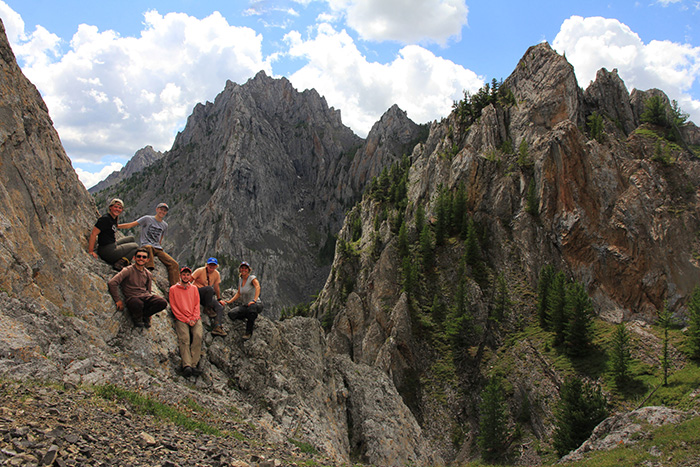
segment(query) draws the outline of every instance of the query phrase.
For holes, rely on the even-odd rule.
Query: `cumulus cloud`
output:
[[[271,66],[262,56],[262,36],[249,28],[231,26],[217,11],[202,20],[180,13],[169,13],[163,16],[155,10],[144,14],[144,27],[139,37],[122,37],[112,30],[100,31],[94,26],[81,24],[68,45],[69,51],[57,57],[59,39],[39,26],[33,34],[23,33],[24,25],[15,19],[15,51],[25,74],[41,91],[68,154],[74,159],[98,161],[106,155],[121,155],[129,158],[138,149],[149,144],[160,150],[169,149],[176,131],[182,128],[186,118],[196,103],[212,99],[223,89],[227,78],[241,83],[262,69],[271,74]]]
[[[634,88],[642,90],[657,88],[665,92],[670,98],[678,101],[682,109],[689,114],[694,122],[700,123],[700,101],[692,99],[689,93],[693,85],[700,77],[700,47],[666,41],[652,41],[646,44],[629,27],[617,20],[598,17],[583,18],[579,16],[572,16],[563,23],[552,45],[561,54],[566,54],[566,58],[574,67],[579,84],[585,89],[594,78],[597,70],[604,67],[609,70],[616,69],[630,91]]]
[[[360,52],[349,35],[344,31],[336,31],[330,24],[320,24],[313,38],[304,39],[299,32],[291,32],[285,36],[291,57],[305,58],[308,63],[288,78],[299,89],[314,88],[325,97],[329,105],[342,110],[343,121],[361,136],[365,136],[372,126],[391,105],[396,104],[407,112],[408,116],[415,121],[421,123],[445,116],[450,112],[453,101],[463,97],[462,90],[473,92],[483,85],[483,80],[472,71],[442,58],[419,46],[412,45],[402,48],[392,62],[385,64],[368,61]]]
[[[464,0],[326,0],[333,10],[343,12],[347,19],[347,25],[359,33],[363,39],[378,41],[390,40],[408,44],[424,42],[433,42],[444,45],[451,38],[460,39],[462,27],[467,26],[468,8]]]
[[[114,162],[106,166],[105,166],[97,172],[90,172],[80,168],[75,169],[80,181],[84,184],[86,188],[90,188],[95,185],[108,176],[113,172],[121,170],[123,165],[117,162]]]

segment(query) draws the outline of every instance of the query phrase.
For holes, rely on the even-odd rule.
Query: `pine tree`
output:
[[[565,314],[567,318],[567,325],[565,331],[566,350],[568,355],[575,356],[580,356],[586,353],[592,341],[592,330],[593,308],[590,298],[586,292],[584,286],[577,282],[575,282],[566,289],[566,307]]]
[[[621,385],[629,379],[629,367],[631,359],[630,346],[630,337],[628,332],[624,323],[620,323],[615,330],[611,344],[610,355],[611,366],[614,379],[617,385]]]
[[[607,403],[599,388],[595,389],[588,384],[584,384],[579,378],[574,377],[567,380],[562,386],[560,392],[560,401],[555,412],[556,418],[553,444],[559,456],[563,456],[579,446],[589,437],[593,430],[607,415]]]
[[[436,216],[437,218],[435,228],[435,243],[437,247],[443,245],[451,229],[451,199],[448,191],[440,186],[436,204]]]
[[[503,388],[500,380],[494,377],[490,379],[489,383],[481,393],[481,402],[479,406],[479,421],[480,431],[477,439],[483,459],[488,462],[493,461],[503,456],[507,445],[508,434],[507,427],[507,417],[505,399],[503,393]]]
[[[550,321],[547,304],[549,294],[552,293],[551,290],[555,273],[552,265],[546,265],[541,268],[539,276],[538,285],[537,309],[540,325],[543,329],[549,329],[550,325]]]
[[[419,204],[416,209],[415,222],[415,228],[417,233],[420,234],[422,231],[425,224],[425,209],[423,205]]]
[[[420,233],[420,237],[419,241],[420,245],[421,258],[424,272],[428,272],[432,270],[434,262],[434,251],[432,242],[432,238],[430,229],[427,224],[423,226],[423,229]]]
[[[641,123],[648,123],[661,126],[666,126],[668,123],[666,112],[666,108],[663,99],[659,96],[653,96],[645,101],[645,107],[640,117]]]
[[[398,251],[400,258],[404,258],[408,256],[409,252],[409,245],[406,225],[404,220],[401,225],[399,229],[398,237],[397,242]]]
[[[688,330],[686,337],[690,358],[697,360],[700,360],[700,286],[696,286],[693,291],[689,300],[688,307],[688,317],[689,321]]]
[[[547,309],[552,331],[555,333],[555,345],[562,345],[565,341],[565,332],[568,322],[565,309],[566,303],[566,286],[567,282],[564,273],[561,271],[555,274],[547,298]]]

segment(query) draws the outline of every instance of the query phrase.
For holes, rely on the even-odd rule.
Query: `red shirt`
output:
[[[169,299],[172,312],[177,320],[187,323],[191,321],[196,321],[200,319],[200,305],[199,292],[197,287],[191,284],[184,285],[179,282],[169,288]]]

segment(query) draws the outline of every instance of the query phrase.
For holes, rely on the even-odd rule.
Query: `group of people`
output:
[[[260,298],[260,282],[251,272],[251,265],[243,260],[239,267],[239,278],[237,291],[230,300],[223,300],[220,289],[221,279],[216,258],[210,257],[204,266],[193,270],[187,266],[180,267],[177,262],[163,250],[162,243],[168,227],[164,219],[170,209],[166,203],[157,204],[155,216],[144,216],[135,221],[120,224],[118,219],[124,208],[123,201],[116,198],[110,201],[107,213],[98,219],[90,235],[88,246],[88,253],[109,263],[119,272],[108,281],[108,288],[118,310],[127,309],[136,328],[151,328],[151,317],[166,308],[170,304],[182,362],[182,372],[184,376],[197,376],[202,372],[198,369],[204,332],[199,305],[212,310],[211,316],[213,323],[211,334],[215,336],[227,336],[223,323],[224,307],[238,301],[243,302],[227,314],[233,320],[246,320],[246,329],[243,339],[247,340],[252,336],[255,320],[263,308]],[[152,273],[155,256],[167,267],[170,286],[167,300],[152,292]],[[130,228],[141,225],[140,246],[132,236],[116,239],[116,230]]]

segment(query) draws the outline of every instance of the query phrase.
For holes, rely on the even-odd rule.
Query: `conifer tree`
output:
[[[496,289],[493,307],[492,319],[497,322],[501,322],[505,316],[511,304],[507,283],[503,274],[498,274],[496,281]]]
[[[416,209],[415,222],[415,228],[417,233],[420,234],[422,231],[425,224],[425,209],[423,205],[419,204]]]
[[[629,333],[624,323],[620,323],[615,330],[611,344],[610,354],[611,368],[616,384],[620,385],[629,379],[629,365],[631,360],[630,345],[630,340]]]
[[[552,265],[546,265],[541,268],[538,281],[537,309],[540,325],[544,329],[549,329],[550,325],[550,322],[548,310],[548,297],[552,290],[553,281],[555,273]]]
[[[591,301],[584,287],[581,283],[575,282],[566,289],[566,307],[565,314],[567,318],[567,324],[565,332],[566,348],[567,353],[572,356],[580,356],[585,354],[592,340],[592,330],[593,308]]]
[[[689,322],[688,329],[686,336],[690,359],[700,360],[700,286],[695,286],[689,300],[687,309]]]
[[[398,237],[397,242],[398,251],[400,258],[404,258],[408,256],[409,252],[409,244],[408,239],[407,228],[404,220],[401,225],[399,229]]]
[[[435,228],[435,239],[436,247],[443,245],[445,240],[449,234],[451,227],[451,199],[448,191],[440,186],[436,204],[436,216],[437,218]]]
[[[428,272],[432,270],[434,261],[433,257],[434,255],[434,251],[432,243],[431,233],[430,229],[426,223],[421,231],[419,240],[420,246],[421,258],[424,271]]]
[[[496,460],[504,455],[507,444],[508,435],[507,426],[507,418],[506,407],[502,384],[498,378],[492,377],[481,394],[481,402],[479,406],[479,421],[480,431],[477,439],[481,452],[482,458],[488,462]]]
[[[562,345],[565,341],[565,333],[568,322],[565,309],[566,303],[566,287],[567,281],[564,273],[561,271],[555,274],[547,298],[547,309],[552,331],[555,333],[555,345]]]
[[[607,415],[607,403],[599,388],[594,388],[588,384],[584,384],[579,378],[574,377],[567,380],[562,386],[560,392],[560,400],[555,412],[556,418],[553,444],[559,456],[563,456],[572,450],[578,448],[590,435],[593,430]]]

